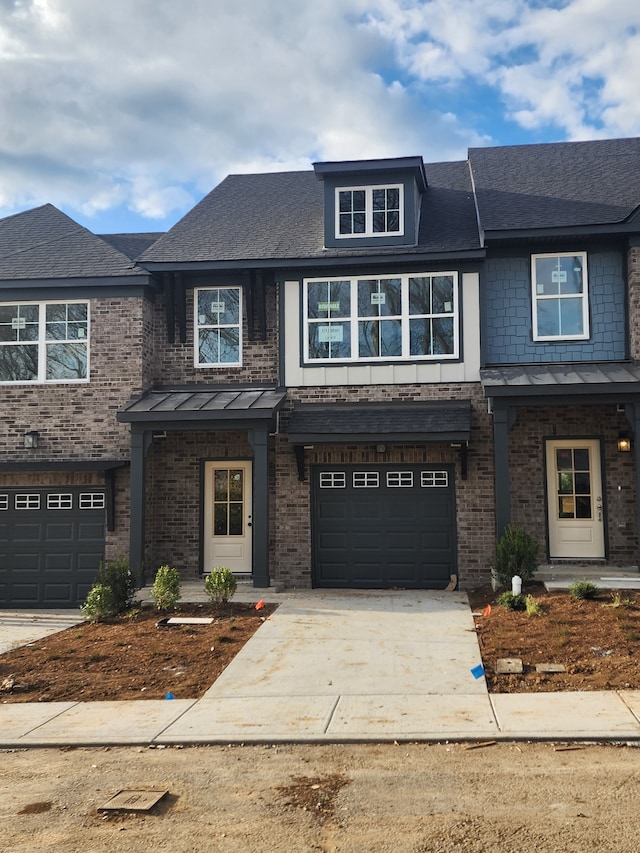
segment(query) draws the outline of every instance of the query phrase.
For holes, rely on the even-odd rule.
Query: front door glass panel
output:
[[[214,536],[243,536],[244,502],[244,469],[215,469],[214,474]]]

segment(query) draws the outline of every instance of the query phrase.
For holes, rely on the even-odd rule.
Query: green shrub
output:
[[[227,603],[232,597],[236,590],[237,584],[236,579],[230,569],[219,567],[215,567],[205,579],[205,591],[213,603],[218,605]]]
[[[598,586],[591,582],[586,580],[579,580],[572,583],[569,587],[569,592],[571,596],[578,600],[586,600],[595,599],[599,594],[601,590]]]
[[[516,611],[523,611],[527,608],[526,598],[523,594],[515,594],[510,591],[505,591],[498,597],[497,601],[499,605],[509,610]]]
[[[151,594],[156,608],[164,610],[174,607],[181,597],[180,586],[180,576],[177,569],[168,565],[164,565],[158,568],[152,588]]]
[[[113,593],[110,587],[96,582],[91,588],[84,602],[80,607],[80,609],[87,620],[93,622],[103,621],[112,617],[116,613]]]
[[[517,575],[525,582],[532,579],[538,566],[539,542],[535,537],[527,533],[521,525],[511,524],[506,526],[502,535],[497,541],[493,558],[491,564],[492,573],[501,587],[509,587],[513,577]]]
[[[110,588],[113,596],[113,604],[115,613],[121,613],[127,610],[133,605],[137,590],[137,582],[130,569],[128,560],[125,556],[101,564],[96,583]]]

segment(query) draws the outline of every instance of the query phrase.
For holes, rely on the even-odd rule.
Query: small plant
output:
[[[610,606],[613,608],[624,608],[633,607],[635,603],[633,599],[629,598],[622,598],[620,591],[615,591],[611,593],[611,598],[612,598]]]
[[[526,598],[523,594],[515,594],[510,591],[505,591],[498,597],[497,601],[500,606],[512,611],[523,611],[527,608]]]
[[[213,603],[217,605],[226,604],[232,597],[236,591],[237,583],[236,579],[232,572],[227,568],[217,567],[212,569],[210,574],[205,578],[205,591]]]
[[[528,616],[539,616],[543,614],[542,608],[539,602],[535,599],[533,595],[527,594],[525,601],[525,606],[526,612]]]
[[[136,580],[130,569],[128,560],[125,556],[101,564],[97,577],[96,583],[110,588],[113,596],[113,604],[115,613],[119,614],[129,609],[133,604],[137,590]]]
[[[584,580],[579,580],[572,583],[569,587],[569,592],[572,597],[578,600],[591,600],[596,598],[600,593],[600,588],[590,581]]]
[[[109,586],[95,582],[91,588],[84,603],[80,607],[81,612],[88,621],[95,622],[103,621],[112,617],[116,613],[115,608],[113,592]]]
[[[525,582],[532,579],[538,566],[539,542],[535,537],[527,533],[521,525],[511,524],[506,526],[502,535],[497,541],[493,558],[491,563],[492,575],[501,587],[509,587],[513,577],[517,575]]]
[[[157,609],[165,610],[174,607],[181,597],[180,586],[180,576],[177,569],[168,565],[164,565],[158,568],[152,588],[151,594],[154,602]]]

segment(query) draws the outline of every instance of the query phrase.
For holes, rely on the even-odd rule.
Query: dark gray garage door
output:
[[[455,502],[452,467],[390,466],[352,466],[318,467],[313,470],[313,564],[314,585],[320,587],[368,588],[444,588],[456,572]]]
[[[0,606],[17,608],[34,607],[72,607],[84,601],[104,557],[105,493],[98,488],[0,489]]]

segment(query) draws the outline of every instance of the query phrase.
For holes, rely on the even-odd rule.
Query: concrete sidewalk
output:
[[[484,677],[475,678],[471,671],[481,662],[476,633],[465,594],[430,591],[314,591],[275,594],[262,592],[264,599],[279,601],[280,606],[201,699],[147,700],[123,702],[0,704],[0,747],[205,744],[297,742],[385,741],[584,740],[640,741],[640,691],[488,695]],[[261,590],[239,591],[238,597],[256,601]]]

